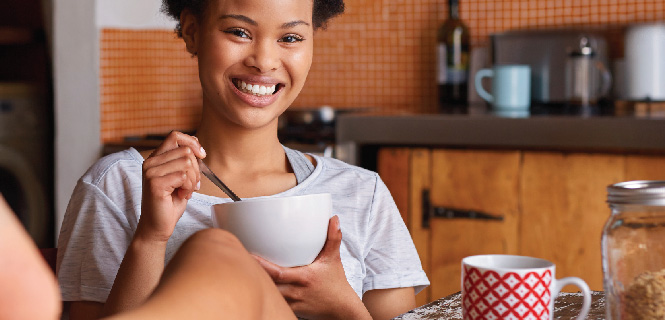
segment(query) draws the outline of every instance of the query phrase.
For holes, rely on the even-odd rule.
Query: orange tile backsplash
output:
[[[306,84],[294,107],[313,107],[326,104],[337,108],[378,107],[393,111],[422,112],[436,111],[436,87],[434,74],[436,29],[447,15],[447,0],[346,0],[346,14],[331,20],[328,30],[319,30],[315,35],[314,61]],[[195,60],[185,51],[183,42],[168,30],[129,30],[103,29],[101,33],[101,113],[102,143],[119,140],[126,136],[167,132],[173,129],[194,130],[200,117],[201,93]],[[486,46],[490,34],[511,29],[553,28],[575,26],[622,26],[629,23],[665,20],[665,0],[460,0],[460,14],[470,28],[473,46]]]
[[[168,132],[174,129],[190,130],[196,126],[200,117],[202,100],[196,61],[185,51],[183,41],[177,38],[173,32],[162,30],[146,30],[145,31],[105,29],[100,33],[101,135],[102,142],[107,142],[121,140],[126,136]]]

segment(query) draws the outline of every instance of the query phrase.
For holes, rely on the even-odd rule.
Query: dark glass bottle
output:
[[[470,36],[469,29],[459,17],[459,0],[449,0],[449,17],[441,26],[438,31],[437,40],[437,75],[439,102],[441,110],[447,110],[451,108],[456,108],[465,107],[468,102],[468,93]]]

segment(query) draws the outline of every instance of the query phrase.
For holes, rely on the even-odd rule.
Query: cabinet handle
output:
[[[430,200],[430,194],[428,189],[424,189],[422,192],[422,228],[429,228],[431,218],[456,219],[471,219],[484,220],[503,221],[504,217],[473,210],[462,209],[442,207],[432,207]]]

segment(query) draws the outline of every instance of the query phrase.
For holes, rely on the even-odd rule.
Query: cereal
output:
[[[628,287],[625,293],[625,319],[634,320],[659,319],[665,319],[665,269],[657,272],[645,272],[636,277],[632,283]]]

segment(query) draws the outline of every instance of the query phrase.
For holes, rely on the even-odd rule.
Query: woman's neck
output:
[[[233,123],[217,121],[213,118],[204,116],[196,134],[207,154],[206,161],[213,171],[246,172],[264,172],[287,171],[285,153],[277,136],[277,120],[261,128],[250,129],[244,128]]]

